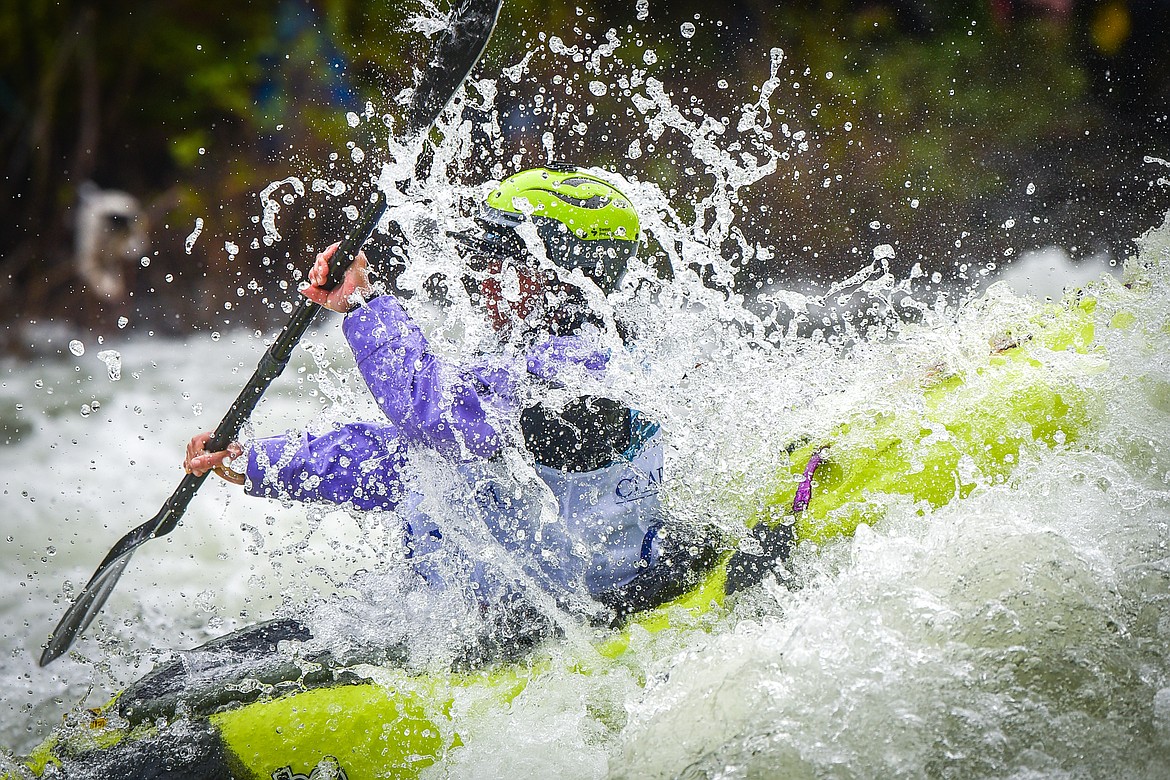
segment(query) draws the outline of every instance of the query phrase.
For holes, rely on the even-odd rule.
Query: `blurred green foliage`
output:
[[[554,133],[557,155],[657,181],[686,219],[711,184],[690,149],[695,140],[670,131],[650,139],[643,114],[631,107],[630,73],[658,79],[689,121],[738,117],[768,79],[771,49],[785,51],[771,103],[775,121],[805,132],[808,150],[782,163],[775,175],[740,194],[743,233],[775,248],[775,258],[752,262],[721,246],[744,279],[838,274],[866,256],[868,224],[879,222],[911,261],[928,256],[937,265],[959,262],[952,234],[983,230],[1020,208],[1013,195],[1029,180],[1056,181],[1043,202],[1054,214],[1071,203],[1119,192],[1114,169],[1082,146],[1087,133],[1120,141],[1130,132],[1144,139],[1164,128],[1148,104],[1122,104],[1122,82],[1104,83],[1102,73],[1122,73],[1143,28],[1126,2],[1060,4],[825,0],[782,3],[735,0],[717,6],[692,0],[576,0],[564,3],[508,0],[479,75],[497,79],[502,134],[484,141],[493,158],[474,165],[468,176],[497,176],[543,160],[543,135]],[[78,291],[66,268],[73,243],[69,214],[82,181],[128,191],[147,204],[154,253],[178,258],[196,216],[215,239],[201,241],[167,288],[147,271],[135,284],[171,298],[183,324],[206,322],[216,301],[254,274],[261,258],[220,252],[224,240],[254,234],[258,190],[287,176],[329,175],[357,182],[373,168],[349,163],[350,143],[375,151],[386,129],[376,121],[349,127],[347,112],[397,115],[396,95],[412,84],[446,5],[380,0],[23,0],[0,16],[0,144],[9,217],[0,227],[0,248],[10,281],[0,300],[12,317],[50,313]],[[338,231],[336,213],[305,221],[285,243],[289,262]],[[590,70],[590,59],[609,36],[617,42],[602,69]],[[626,151],[634,138],[655,151],[633,158]],[[589,94],[584,85],[594,78],[607,82],[605,94]],[[1038,227],[1020,244],[1054,239]],[[513,82],[500,74],[523,63],[524,73]],[[554,36],[578,53],[553,52]],[[285,274],[284,256],[265,272]]]

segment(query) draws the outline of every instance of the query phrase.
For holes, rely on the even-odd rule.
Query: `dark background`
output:
[[[1035,0],[980,2],[730,2],[577,0],[565,3],[507,0],[479,75],[494,78],[532,51],[528,71],[517,85],[499,77],[502,132],[490,157],[460,173],[474,182],[523,147],[527,166],[540,161],[541,134],[554,131],[562,155],[658,183],[685,219],[694,200],[710,189],[679,138],[666,134],[653,153],[627,159],[629,140],[642,134],[641,118],[617,88],[600,97],[583,93],[588,76],[564,57],[550,56],[543,34],[592,51],[614,28],[623,42],[615,55],[660,79],[679,107],[697,106],[708,116],[734,115],[768,77],[770,48],[786,53],[772,105],[775,118],[805,131],[809,149],[742,194],[736,223],[749,239],[775,247],[774,258],[742,260],[734,241],[717,248],[734,270],[736,289],[841,278],[866,264],[877,242],[897,246],[897,273],[915,264],[950,281],[1039,246],[1060,245],[1074,258],[1104,253],[1123,259],[1133,238],[1156,223],[1170,205],[1170,188],[1156,180],[1170,172],[1143,157],[1170,157],[1170,48],[1165,42],[1170,2]],[[61,322],[113,333],[118,318],[165,334],[223,325],[225,308],[244,289],[267,305],[237,305],[234,324],[270,324],[291,293],[278,284],[343,228],[339,200],[309,193],[281,213],[282,242],[253,251],[261,188],[288,175],[367,181],[379,149],[372,122],[351,129],[346,112],[401,113],[394,100],[427,55],[427,38],[404,25],[423,6],[370,0],[107,0],[24,0],[0,16],[0,199],[8,206],[0,227],[0,348],[20,349],[23,322]],[[92,189],[125,191],[141,205],[134,217],[107,216],[96,239],[122,289],[103,293],[79,271],[79,206]],[[562,111],[573,100],[597,110],[584,135],[573,134]],[[346,143],[356,138],[371,156],[364,165],[351,164]],[[199,216],[204,232],[188,254],[183,246]],[[223,250],[226,239],[241,245],[235,258]],[[641,57],[648,47],[658,56],[650,66]]]

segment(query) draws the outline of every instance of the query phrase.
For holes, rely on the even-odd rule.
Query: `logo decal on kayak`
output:
[[[348,776],[336,758],[332,756],[324,756],[308,775],[293,772],[291,766],[275,770],[271,775],[272,780],[348,780]]]

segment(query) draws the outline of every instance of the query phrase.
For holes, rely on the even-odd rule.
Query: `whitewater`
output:
[[[1093,423],[1075,443],[1024,449],[1008,479],[983,481],[970,496],[937,508],[881,496],[883,517],[850,537],[801,546],[780,574],[693,625],[635,638],[631,661],[587,677],[555,659],[513,702],[470,708],[459,729],[463,745],[425,777],[948,778],[1159,778],[1170,776],[1170,551],[1170,227],[1170,222],[1147,232],[1120,274],[1105,272],[1069,294],[1093,299],[1098,351],[1082,385],[1094,408]],[[71,710],[97,706],[178,650],[273,616],[297,614],[336,641],[375,638],[439,645],[467,619],[449,604],[412,601],[403,588],[394,517],[249,499],[219,480],[209,480],[174,533],[141,548],[102,613],[71,653],[43,671],[34,664],[46,635],[114,541],[155,513],[181,475],[182,448],[195,432],[213,428],[260,358],[270,333],[232,328],[179,340],[157,337],[129,326],[101,334],[61,325],[26,329],[28,356],[0,362],[3,599],[0,644],[0,745],[18,755],[29,751]],[[859,409],[899,405],[907,387],[942,364],[952,369],[976,363],[1011,330],[1051,304],[1004,284],[924,292],[919,275],[892,272],[893,246],[865,246],[860,268],[818,286],[727,294],[704,285],[688,265],[711,265],[716,278],[732,273],[717,251],[728,242],[761,253],[735,226],[737,196],[802,153],[803,135],[770,121],[779,81],[764,84],[731,124],[684,115],[660,85],[636,68],[624,82],[645,122],[644,144],[677,132],[707,177],[708,195],[683,214],[649,178],[618,176],[675,276],[661,280],[645,260],[630,272],[633,283],[601,306],[639,329],[638,348],[624,353],[622,395],[658,418],[670,435],[668,502],[677,523],[714,524],[734,539],[746,531],[731,485],[759,485],[787,463],[786,448]],[[246,435],[260,435],[376,415],[333,319],[322,319],[261,404]],[[460,273],[433,222],[484,189],[459,180],[471,130],[449,115],[428,178],[425,209],[391,186],[391,215],[406,233],[412,260],[399,284],[417,293],[433,272]],[[445,306],[414,300],[413,311],[455,358],[473,352],[487,335],[465,298]],[[399,182],[417,153],[390,144],[382,182]],[[497,82],[473,82],[466,99],[482,108],[494,106]],[[263,245],[279,244],[279,211],[264,204]],[[289,198],[329,190],[298,182],[282,189]],[[443,469],[423,461],[418,474],[442,487]],[[569,630],[566,645],[588,643],[590,629]],[[594,52],[598,80],[609,73],[605,52]],[[262,305],[245,293],[232,306]]]

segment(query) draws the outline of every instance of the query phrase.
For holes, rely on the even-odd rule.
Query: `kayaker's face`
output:
[[[519,323],[527,320],[541,309],[551,280],[547,279],[547,274],[529,263],[516,263],[501,257],[492,257],[485,260],[482,267],[483,278],[479,285],[480,301],[493,328],[498,332],[506,332]]]

